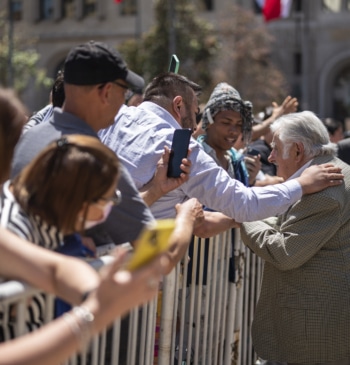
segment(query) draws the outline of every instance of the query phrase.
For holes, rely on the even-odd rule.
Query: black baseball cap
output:
[[[122,58],[118,51],[103,43],[91,41],[74,47],[69,53],[64,64],[64,81],[69,84],[80,85],[96,85],[111,82],[117,79],[121,79],[125,81],[130,89],[142,89],[144,86],[144,79],[140,76],[128,69],[126,63]]]

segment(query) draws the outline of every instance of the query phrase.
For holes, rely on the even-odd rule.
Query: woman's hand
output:
[[[139,269],[132,272],[121,269],[125,263],[127,254],[127,250],[118,247],[113,254],[114,257],[113,262],[101,268],[100,272],[100,284],[88,297],[82,305],[88,309],[94,316],[93,330],[96,334],[115,319],[125,314],[136,307],[146,303],[151,300],[156,296],[158,289],[158,284],[168,265],[169,261],[165,254],[160,255]]]

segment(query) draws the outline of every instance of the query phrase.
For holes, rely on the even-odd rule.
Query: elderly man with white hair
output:
[[[282,215],[261,221],[242,224],[241,230],[243,242],[265,261],[261,292],[255,314],[252,330],[254,348],[261,358],[291,364],[324,364],[341,365],[350,364],[350,166],[335,157],[335,147],[330,142],[327,130],[321,121],[311,112],[306,111],[287,115],[276,120],[271,127],[273,134],[272,151],[268,159],[277,166],[277,175],[287,180],[299,176],[309,165],[330,163],[341,168],[345,177],[342,185],[303,197],[295,203]]]

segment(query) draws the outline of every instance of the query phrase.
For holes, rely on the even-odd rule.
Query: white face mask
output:
[[[84,229],[87,229],[92,228],[92,227],[104,222],[107,218],[109,215],[114,204],[112,201],[108,202],[102,207],[101,205],[98,206],[102,208],[102,211],[103,213],[101,218],[97,220],[91,221],[93,220],[86,220],[84,224]]]

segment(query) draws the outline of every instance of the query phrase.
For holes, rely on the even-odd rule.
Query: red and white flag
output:
[[[292,0],[256,0],[257,3],[262,10],[263,15],[266,22],[277,19],[281,18],[285,18],[289,16],[290,11],[292,3]]]
[[[121,0],[114,0],[115,3],[121,3],[123,1]]]

